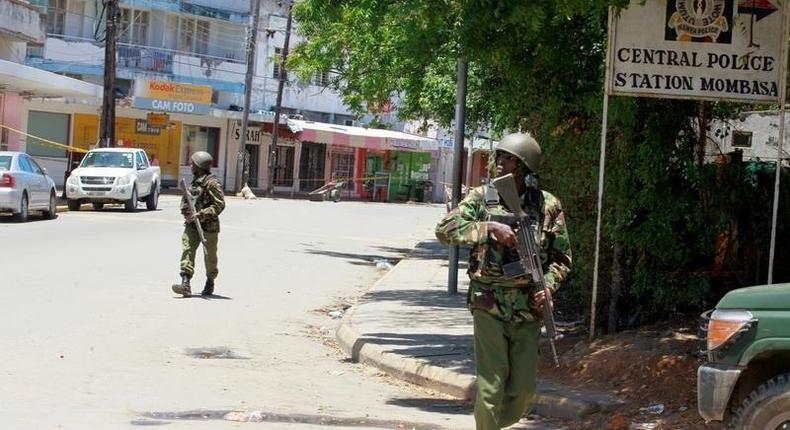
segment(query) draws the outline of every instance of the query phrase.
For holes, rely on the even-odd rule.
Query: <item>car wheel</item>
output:
[[[128,212],[132,212],[136,211],[138,201],[137,190],[136,192],[136,187],[133,187],[132,192],[131,198],[125,202],[125,210]]]
[[[734,413],[728,425],[728,429],[773,430],[784,430],[790,428],[790,372],[770,379],[751,392],[741,405]]]
[[[146,209],[150,211],[156,210],[158,205],[159,190],[157,185],[155,182],[152,186],[152,190],[146,198]]]
[[[92,205],[94,210],[99,211],[103,209],[104,207],[104,203],[98,202],[93,202]]]
[[[81,204],[79,200],[73,199],[69,199],[68,201],[67,199],[67,204],[69,211],[79,211],[80,209]]]
[[[18,222],[27,222],[29,215],[28,198],[26,193],[23,193],[20,203],[20,211],[14,215],[14,220]]]
[[[51,220],[57,218],[57,211],[56,196],[54,190],[50,195],[48,209],[44,213],[45,218]]]

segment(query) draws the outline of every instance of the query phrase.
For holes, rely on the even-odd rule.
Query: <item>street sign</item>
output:
[[[643,2],[631,1],[628,7],[619,11],[610,27],[608,94],[647,97],[716,100],[755,103],[778,103],[785,73],[782,60],[786,43],[784,2],[777,3],[764,0],[648,0]]]

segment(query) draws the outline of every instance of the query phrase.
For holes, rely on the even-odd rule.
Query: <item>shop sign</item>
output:
[[[140,79],[135,81],[133,107],[161,112],[171,112],[191,114],[209,114],[211,105],[212,87],[208,86],[194,85],[168,81]]]
[[[158,127],[160,128],[169,126],[169,115],[165,113],[148,113],[146,120],[149,127]]]
[[[419,150],[421,145],[417,141],[413,141],[394,139],[389,139],[390,147],[398,149]]]
[[[629,7],[613,13],[609,39],[607,90],[608,94],[668,98],[722,100],[745,102],[778,103],[784,77],[783,61],[786,44],[785,32],[786,14],[784,2],[732,0],[649,0],[641,2],[631,1]]]
[[[157,136],[161,134],[161,127],[154,127],[144,119],[136,119],[135,124],[135,130],[137,134],[152,135],[157,135]]]
[[[246,144],[261,144],[262,128],[260,125],[256,125],[248,124],[246,132],[247,135],[246,140]],[[240,142],[241,138],[242,126],[239,122],[234,122],[233,128],[231,130],[231,140],[234,142]]]

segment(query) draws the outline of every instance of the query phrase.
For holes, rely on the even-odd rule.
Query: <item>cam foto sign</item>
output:
[[[784,0],[646,0],[643,6],[638,0],[632,0],[629,6],[613,16],[610,26],[608,93],[616,95],[777,103],[783,87],[784,72],[782,59],[785,54],[785,16],[786,6]]]
[[[134,88],[134,107],[157,112],[171,112],[191,114],[209,114],[211,105],[212,87],[157,80],[136,80]]]

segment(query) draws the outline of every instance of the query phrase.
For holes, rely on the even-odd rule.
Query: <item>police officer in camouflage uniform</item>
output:
[[[543,301],[552,299],[535,288],[528,273],[508,277],[503,274],[503,265],[518,260],[513,211],[507,208],[492,185],[485,185],[474,189],[436,226],[436,236],[443,244],[472,245],[468,273],[470,281],[467,303],[473,315],[475,362],[478,387],[474,412],[477,429],[486,430],[500,429],[515,423],[527,412],[534,394],[541,321],[539,317]],[[551,194],[538,188],[537,175],[541,160],[541,148],[530,134],[514,133],[503,137],[496,149],[497,177],[511,173],[515,178],[523,209],[528,216],[540,246],[546,284],[552,293],[568,275],[571,265],[571,250],[563,212],[559,200]]]
[[[191,167],[193,178],[189,191],[193,197],[197,217],[203,230],[206,243],[204,250],[204,260],[207,278],[201,295],[206,296],[212,295],[214,291],[214,282],[218,274],[217,261],[217,245],[220,228],[219,215],[225,207],[224,197],[221,184],[218,178],[209,172],[214,158],[208,153],[200,150],[191,156]],[[196,252],[201,243],[194,219],[189,213],[186,197],[182,197],[181,206],[181,212],[185,219],[185,226],[182,238],[182,253],[180,267],[181,283],[173,286],[173,291],[186,297],[191,296],[191,288],[190,281],[194,272],[194,265]]]

